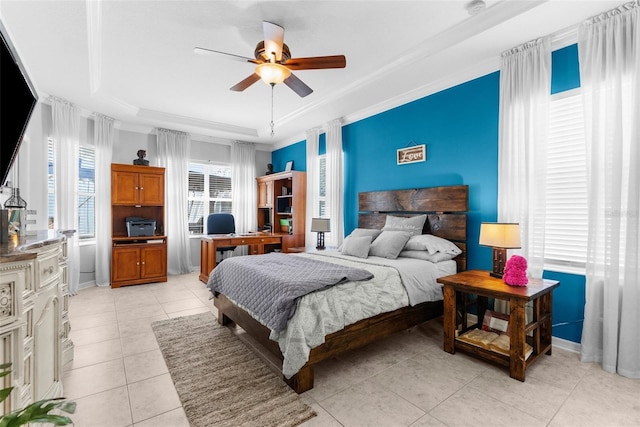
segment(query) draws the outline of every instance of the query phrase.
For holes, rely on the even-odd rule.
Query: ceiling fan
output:
[[[276,24],[267,21],[263,21],[264,40],[257,43],[254,54],[256,59],[200,47],[195,47],[194,52],[200,54],[221,54],[228,55],[240,60],[256,64],[255,72],[229,89],[236,91],[243,91],[261,79],[272,86],[283,82],[301,97],[308,95],[314,91],[291,72],[293,70],[344,68],[346,64],[346,59],[344,55],[339,55],[303,58],[292,58],[289,48],[284,42],[284,28]]]

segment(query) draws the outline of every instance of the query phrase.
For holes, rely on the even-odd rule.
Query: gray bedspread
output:
[[[373,274],[364,269],[350,267],[327,262],[279,253],[272,253],[263,255],[244,256],[228,258],[219,264],[211,273],[207,285],[211,292],[223,294],[247,309],[256,316],[259,321],[272,330],[279,331],[285,328],[288,320],[295,312],[297,299],[305,295],[347,281],[360,281],[372,279]]]

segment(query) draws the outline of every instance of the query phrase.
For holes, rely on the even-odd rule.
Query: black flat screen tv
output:
[[[2,40],[0,50],[0,185],[6,184],[8,174],[16,158],[25,131],[37,102],[37,95],[23,67],[5,28],[0,20],[0,33]]]

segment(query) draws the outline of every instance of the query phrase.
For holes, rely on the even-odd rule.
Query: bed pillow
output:
[[[362,258],[367,258],[369,253],[372,240],[372,236],[350,236],[343,241],[341,252],[344,255],[348,255],[357,257]]]
[[[371,245],[369,253],[370,256],[376,256],[391,259],[396,259],[411,236],[411,233],[407,231],[382,231],[382,232]]]
[[[459,255],[462,251],[453,243],[445,239],[429,234],[424,234],[420,235],[412,236],[405,246],[404,250],[419,251],[427,251],[432,255],[439,252],[455,255]]]
[[[436,252],[435,254],[431,254],[427,251],[404,250],[400,252],[399,257],[413,258],[418,259],[429,261],[433,263],[441,262],[446,261],[453,259],[456,255],[446,253],[442,252]]]
[[[422,231],[427,218],[426,214],[409,217],[402,217],[387,215],[385,225],[382,229],[382,231],[405,231],[411,233],[411,235],[420,235]]]
[[[371,236],[371,240],[372,242],[381,234],[382,230],[374,229],[357,228],[352,231],[352,233],[347,237],[354,237]]]

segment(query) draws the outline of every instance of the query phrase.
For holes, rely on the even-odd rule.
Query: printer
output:
[[[145,237],[154,236],[156,228],[156,221],[139,217],[126,217],[125,220],[128,237]]]

